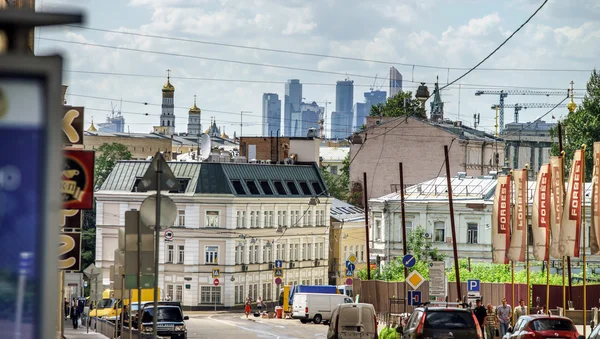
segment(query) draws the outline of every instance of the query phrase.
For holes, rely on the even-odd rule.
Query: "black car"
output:
[[[452,307],[419,307],[413,311],[406,325],[402,331],[402,339],[422,339],[426,338],[447,339],[482,339],[483,336],[474,314],[469,309]]]
[[[157,335],[167,337],[174,339],[187,339],[187,329],[184,321],[190,319],[186,316],[184,316],[180,307],[176,305],[163,304],[158,306],[157,317]],[[146,304],[142,309],[143,311],[140,329],[139,329],[141,333],[153,333],[153,326],[154,306],[150,304]]]

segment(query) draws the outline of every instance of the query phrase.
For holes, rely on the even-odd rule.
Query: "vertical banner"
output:
[[[574,155],[571,168],[561,223],[560,237],[559,242],[559,251],[563,256],[579,257],[580,248],[581,226],[581,207],[583,187],[583,175],[582,171],[583,153],[581,150],[577,150]]]
[[[544,261],[548,260],[548,253],[547,248],[549,244],[551,209],[551,182],[550,165],[546,164],[541,166],[540,170],[538,174],[535,193],[533,198],[532,209],[532,225],[533,247],[533,254],[536,260]]]
[[[600,248],[598,241],[600,238],[600,171],[600,142],[595,142],[593,146],[593,167],[592,186],[591,209],[591,217],[590,246],[591,254],[600,254]]]
[[[551,235],[550,244],[550,257],[557,259],[561,259],[562,255],[559,250],[559,245],[562,215],[564,200],[564,177],[563,170],[564,172],[563,157],[561,156],[550,156],[551,184],[552,193],[551,198],[552,205],[550,223],[550,231]]]
[[[511,182],[510,176],[499,176],[497,180],[497,184],[495,192],[492,216],[492,257],[493,263],[506,264],[508,263],[508,259],[506,253],[509,247],[510,235],[510,204]]]
[[[515,192],[513,221],[510,245],[508,252],[508,258],[514,262],[524,262],[525,260],[527,221],[526,209],[527,205],[527,169],[513,170]]]

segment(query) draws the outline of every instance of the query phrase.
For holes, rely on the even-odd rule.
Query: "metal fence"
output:
[[[563,286],[550,286],[550,301],[546,302],[546,285],[532,285],[532,306],[543,305],[548,305],[551,310],[563,306]],[[594,284],[596,285],[587,285],[586,292],[586,304],[588,311],[594,307],[600,307],[600,285]],[[573,308],[577,310],[583,310],[583,286],[572,286],[572,292],[573,294],[570,299],[572,300]],[[569,300],[569,289],[568,285],[565,289],[567,297],[565,297]],[[539,296],[539,303],[536,301]],[[567,304],[567,310],[569,307]]]

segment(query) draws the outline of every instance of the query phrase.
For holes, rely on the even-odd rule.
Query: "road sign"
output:
[[[219,284],[219,279],[214,279],[213,284],[215,285],[213,286],[218,286]]]
[[[220,276],[220,269],[212,269],[212,278],[219,278]]]
[[[172,230],[168,229],[166,230],[165,230],[164,234],[165,240],[170,241],[173,239],[174,234]]]
[[[408,254],[404,256],[402,260],[403,265],[407,268],[413,268],[416,263],[416,259],[412,254]]]
[[[275,260],[275,268],[283,268],[283,260]]]
[[[346,260],[345,263],[345,267],[348,268],[348,266],[352,263],[348,260]]]
[[[284,269],[282,268],[275,268],[274,271],[274,276],[277,277],[283,277],[283,275]]]
[[[347,285],[351,286],[353,282],[353,279],[349,278],[347,278],[346,281],[346,285]]]
[[[147,169],[138,186],[138,191],[141,192],[156,190],[157,186],[156,179],[158,169],[162,171],[160,186],[161,190],[176,191],[180,189],[180,185],[161,152],[157,152],[153,158],[151,165]]]
[[[479,293],[480,291],[480,280],[468,280],[468,292],[473,293]]]
[[[444,298],[447,294],[447,287],[445,271],[445,263],[442,261],[437,261],[429,263],[429,297],[430,301],[434,300],[438,300],[440,298]]]
[[[408,304],[411,306],[417,306],[422,303],[421,295],[422,297],[421,291],[410,291],[409,289],[408,294]]]
[[[415,271],[413,271],[407,276],[406,281],[412,288],[413,289],[418,289],[425,280],[419,272]]]
[[[355,271],[355,265],[352,263],[350,263],[347,267],[347,269],[351,271]]]
[[[346,269],[346,271],[345,276],[348,277],[352,277],[354,273],[355,272],[349,269]]]
[[[278,277],[275,279],[276,286],[277,285],[281,285],[282,281],[282,279]]]
[[[19,265],[19,270],[21,275],[28,275],[32,273],[33,257],[33,253],[31,252],[21,252],[19,258],[20,258]]]
[[[355,263],[357,259],[355,255],[354,254],[350,254],[349,258],[348,256],[348,261],[352,262],[350,263]]]

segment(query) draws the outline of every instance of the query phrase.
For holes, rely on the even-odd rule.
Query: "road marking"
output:
[[[277,339],[281,338],[278,335],[262,331],[250,329],[245,327],[240,326],[236,324],[226,321],[214,318],[211,318],[214,316],[210,316],[207,318],[221,323],[227,325],[239,328],[243,330],[253,332],[259,334],[265,334],[274,337]]]

